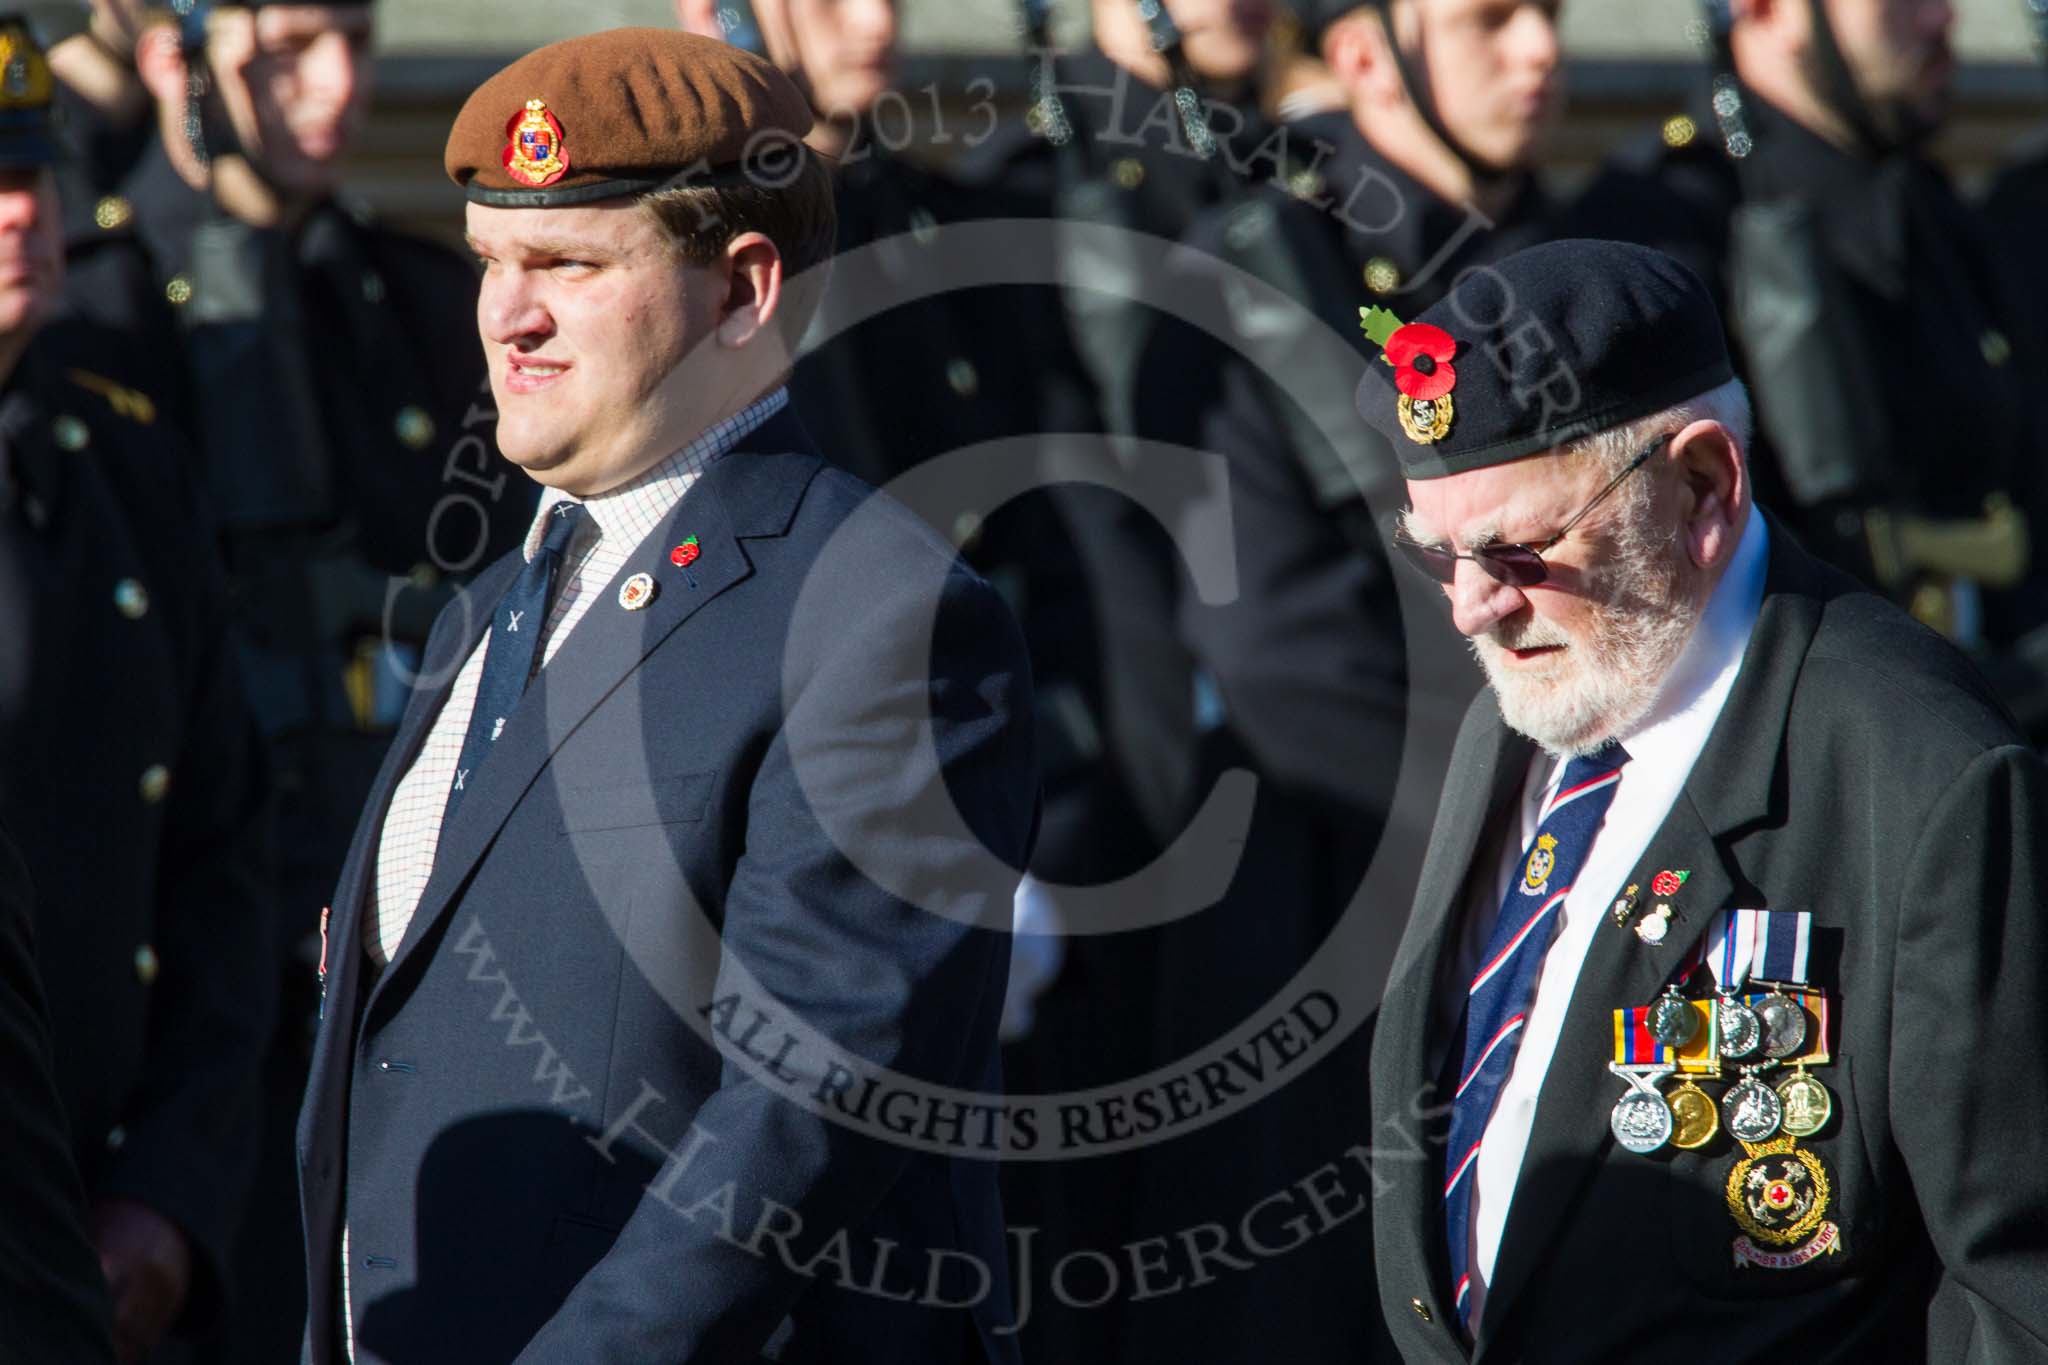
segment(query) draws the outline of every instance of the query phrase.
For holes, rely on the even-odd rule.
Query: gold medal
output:
[[[1674,1119],[1674,1131],[1669,1140],[1673,1146],[1689,1150],[1699,1148],[1711,1140],[1719,1130],[1718,1108],[1711,1097],[1688,1078],[1667,1097]]]
[[[1797,1138],[1811,1137],[1826,1127],[1832,1115],[1832,1096],[1823,1082],[1807,1073],[1803,1066],[1778,1084],[1776,1091],[1785,1106],[1781,1126],[1783,1131]]]

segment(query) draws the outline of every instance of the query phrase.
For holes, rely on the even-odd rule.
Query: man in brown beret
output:
[[[1014,1358],[994,1165],[1006,1115],[963,1097],[993,1092],[1009,906],[1035,823],[1028,673],[1015,627],[996,595],[911,515],[824,463],[785,404],[790,355],[834,231],[829,180],[801,143],[812,117],[798,90],[768,63],[718,42],[668,31],[627,29],[529,53],[484,84],[457,117],[445,164],[467,195],[469,239],[485,270],[478,307],[505,455],[545,489],[524,549],[491,566],[434,627],[418,685],[334,896],[324,968],[324,1015],[298,1138],[310,1264],[308,1362],[945,1362]]]

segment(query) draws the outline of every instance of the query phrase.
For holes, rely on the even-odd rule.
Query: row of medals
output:
[[[1689,1076],[1667,1097],[1642,1072],[1670,1074],[1674,1067],[1628,1068],[1616,1063],[1613,1069],[1631,1082],[1631,1089],[1614,1105],[1609,1124],[1618,1143],[1632,1153],[1649,1154],[1668,1144],[1687,1150],[1705,1146],[1724,1124],[1732,1136],[1747,1144],[1763,1143],[1781,1133],[1802,1139],[1823,1130],[1832,1115],[1832,1096],[1824,1084],[1806,1071],[1803,1061],[1773,1087],[1759,1077],[1802,1051],[1809,1035],[1808,1014],[1799,1000],[1775,987],[1753,1006],[1727,991],[1716,997],[1712,1011],[1713,1055],[1740,1068],[1741,1078],[1725,1092],[1718,1106]],[[1700,1012],[1672,985],[1652,1004],[1646,1025],[1655,1041],[1676,1051],[1692,1043],[1700,1024]]]

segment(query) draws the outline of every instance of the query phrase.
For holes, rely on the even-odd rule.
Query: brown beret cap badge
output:
[[[802,139],[814,123],[809,103],[787,76],[767,61],[720,41],[671,30],[624,27],[550,44],[513,61],[477,87],[456,117],[443,160],[448,173],[472,202],[495,207],[562,207],[645,193],[667,185],[740,183],[752,175],[772,183],[771,167],[802,155]]]

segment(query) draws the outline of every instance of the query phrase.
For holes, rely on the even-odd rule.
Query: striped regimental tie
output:
[[[1469,1293],[1468,1220],[1480,1144],[1498,1096],[1509,1075],[1545,957],[1559,922],[1559,912],[1586,860],[1618,786],[1627,754],[1618,743],[1610,742],[1592,754],[1571,760],[1542,814],[1535,838],[1522,855],[1521,871],[1507,891],[1466,998],[1459,1082],[1453,1098],[1445,1175],[1444,1202],[1449,1258],[1456,1310],[1462,1322]]]

